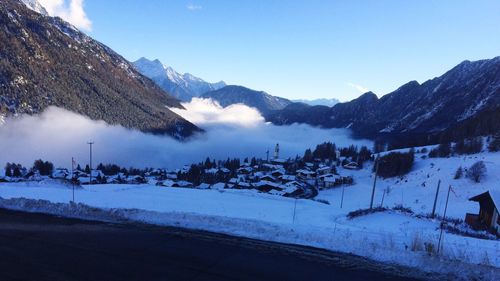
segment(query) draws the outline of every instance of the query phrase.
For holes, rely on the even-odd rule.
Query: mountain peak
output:
[[[133,63],[136,69],[144,75],[150,78],[165,91],[173,95],[182,101],[190,101],[192,97],[197,97],[204,93],[222,88],[227,85],[222,81],[215,83],[211,83],[204,81],[204,80],[189,73],[182,74],[178,72],[170,66],[165,66],[160,60],[156,59],[153,61],[147,59],[143,57]]]

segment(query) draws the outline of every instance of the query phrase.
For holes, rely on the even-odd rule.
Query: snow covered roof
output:
[[[196,188],[203,189],[209,189],[210,187],[210,185],[206,183],[202,183]]]
[[[218,170],[220,169],[214,168],[210,168],[212,169],[205,169],[205,173],[211,174],[215,174],[220,171]]]
[[[496,190],[489,190],[473,197],[469,198],[470,201],[474,201],[479,202],[484,196],[489,195],[498,211],[499,209],[500,211],[500,191]]]
[[[286,175],[286,174],[280,177],[282,180],[292,181],[296,180],[296,177],[293,175]]]
[[[225,185],[225,183],[219,182],[217,184],[216,182],[213,186],[212,184],[212,189],[220,190],[224,189]]]

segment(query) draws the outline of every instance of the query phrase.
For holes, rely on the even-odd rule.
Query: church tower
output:
[[[279,157],[279,143],[277,143],[275,148],[274,155],[274,159],[278,159]]]

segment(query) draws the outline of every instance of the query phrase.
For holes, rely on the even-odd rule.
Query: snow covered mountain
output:
[[[262,91],[256,91],[242,86],[230,85],[217,90],[209,92],[199,96],[203,98],[210,98],[216,101],[221,105],[225,107],[234,104],[240,103],[258,109],[261,113],[266,114],[273,111],[282,109],[293,102],[280,97],[274,96]]]
[[[490,59],[475,61],[464,61],[441,76],[427,81],[421,84],[413,80],[379,99],[375,94],[369,92],[350,102],[337,104],[328,110],[322,107],[302,107],[299,112],[295,105],[267,115],[266,119],[276,124],[288,124],[299,122],[326,127],[350,127],[359,136],[375,138],[380,136],[401,137],[422,143],[443,139],[455,139],[470,136],[494,133],[500,131],[500,56]]]
[[[301,99],[293,100],[293,102],[303,103],[312,106],[317,106],[319,105],[331,107],[340,102],[338,101],[340,100],[333,98],[329,99],[325,98],[322,98],[318,99],[314,99],[310,100],[306,99]]]
[[[152,61],[143,57],[133,63],[136,69],[144,75],[150,78],[164,90],[182,101],[190,101],[192,97],[197,97],[204,93],[222,88],[227,85],[222,81],[215,83],[210,83],[203,80],[202,79],[188,73],[182,74],[178,73],[172,68],[164,65],[157,59]]]
[[[199,130],[196,126],[171,111],[167,107],[182,107],[178,100],[168,95],[150,80],[137,72],[129,62],[106,46],[88,36],[60,18],[47,16],[45,9],[35,0],[1,0],[0,5],[0,68],[0,116],[24,114],[38,114],[50,106],[60,107],[89,117],[94,120],[103,120],[109,124],[118,125],[147,132],[166,134],[179,138],[184,138]]]

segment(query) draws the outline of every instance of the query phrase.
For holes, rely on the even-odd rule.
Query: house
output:
[[[254,170],[250,167],[241,167],[243,168],[239,168],[237,171],[238,174],[243,174],[247,175],[251,173]]]
[[[226,184],[222,182],[220,182],[213,184],[211,187],[211,189],[220,190],[224,190],[222,189],[226,188]]]
[[[260,191],[263,192],[268,192],[272,190],[276,190],[281,191],[282,189],[279,184],[272,182],[264,180],[262,180],[254,184],[254,187]]]
[[[331,167],[329,166],[325,166],[318,168],[316,171],[317,174],[320,175],[331,174],[333,171]]]
[[[305,180],[308,179],[314,179],[316,177],[316,173],[308,170],[302,169],[296,171],[297,175],[297,177]]]
[[[272,175],[264,175],[260,177],[260,180],[263,181],[275,182],[276,181],[276,177],[275,179]]]
[[[355,170],[359,169],[359,165],[355,162],[350,162],[342,166],[346,169]]]
[[[238,187],[236,188],[243,189],[251,189],[251,187],[252,187],[250,183],[244,182],[238,182],[236,186]]]
[[[480,208],[479,215],[466,213],[465,222],[475,229],[488,229],[492,231],[498,235],[500,235],[500,215],[499,211],[500,205],[500,191],[491,191],[491,190],[475,196],[468,199],[471,201],[478,202]]]
[[[187,181],[181,181],[183,180],[175,182],[172,185],[172,187],[188,188],[192,188],[193,186],[193,184],[192,183]]]
[[[278,178],[284,175],[285,173],[281,170],[275,170],[271,172],[271,175],[276,178]]]
[[[284,183],[286,183],[291,182],[296,180],[296,176],[292,175],[287,175],[285,174],[278,178]]]
[[[210,189],[210,185],[206,183],[199,183],[201,184],[196,187],[199,189]]]

